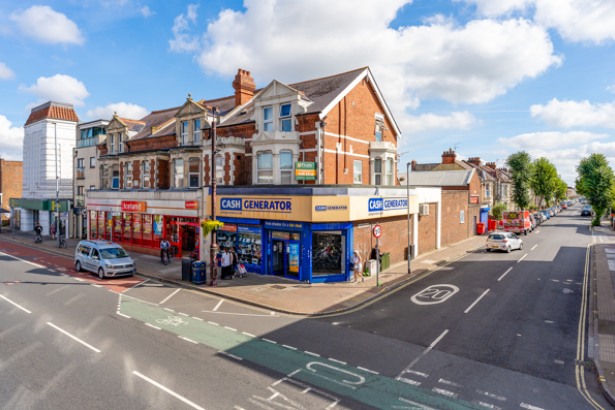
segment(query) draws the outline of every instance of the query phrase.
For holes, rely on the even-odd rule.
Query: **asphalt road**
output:
[[[0,409],[332,409],[517,409],[544,410],[610,408],[598,390],[595,376],[588,370],[584,375],[593,405],[582,395],[574,375],[587,243],[592,242],[586,219],[573,210],[560,214],[524,239],[525,249],[508,254],[478,251],[433,273],[360,310],[342,315],[315,319],[283,316],[215,297],[138,278],[101,281],[89,274],[73,272],[72,260],[0,240]],[[433,292],[424,289],[437,285]]]

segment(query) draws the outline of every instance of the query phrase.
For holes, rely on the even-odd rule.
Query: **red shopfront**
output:
[[[119,208],[124,212],[106,211],[98,211],[92,210],[88,212],[89,222],[89,237],[93,240],[106,240],[125,245],[159,250],[162,238],[168,238],[176,257],[184,256],[198,248],[198,218],[157,214],[148,212],[147,202],[127,201],[122,201]],[[185,201],[185,209],[192,209],[199,204],[192,201]]]

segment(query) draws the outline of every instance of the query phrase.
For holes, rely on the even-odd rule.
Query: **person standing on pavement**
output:
[[[231,268],[231,259],[230,255],[227,250],[227,248],[223,248],[222,250],[221,263],[222,271],[222,275],[221,279],[224,280],[228,280],[232,279],[232,272],[229,272]]]
[[[360,277],[362,282],[364,282],[365,278],[363,277],[362,270],[362,260],[359,251],[355,250],[353,254],[352,260],[353,264],[354,279],[353,283],[359,282],[358,281]]]
[[[236,275],[238,259],[237,253],[236,255],[234,248],[230,248],[230,254],[229,252],[230,258],[230,263],[231,277],[235,277]]]
[[[55,241],[56,228],[55,224],[52,224],[50,227],[50,234],[53,240],[54,239]]]

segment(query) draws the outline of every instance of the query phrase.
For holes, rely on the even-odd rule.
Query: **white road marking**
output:
[[[157,330],[161,330],[161,328],[153,325],[149,323],[145,323],[145,325],[155,329]]]
[[[130,316],[128,316],[124,314],[123,314],[118,311],[117,313],[116,311],[117,314],[126,318],[130,318]]]
[[[240,357],[239,357],[224,351],[219,351],[219,353],[232,358],[236,360],[241,361],[244,359]]]
[[[80,343],[94,351],[98,353],[102,352],[101,351],[69,333],[55,325],[50,322],[47,322],[48,325],[52,327],[76,341]]]
[[[536,234],[540,233],[540,230],[536,230],[535,233]]]
[[[455,387],[463,387],[462,385],[451,381],[446,380],[441,378],[439,381],[439,383],[445,384],[448,385]]]
[[[13,255],[1,252],[0,253],[0,254],[11,257],[18,260],[35,267],[40,268],[46,269],[48,267],[46,266],[34,263],[24,259],[17,257]]]
[[[219,326],[219,324],[214,322],[208,321],[208,323],[216,326]]]
[[[264,338],[262,338],[262,340],[270,343],[277,344],[277,342]]]
[[[480,405],[480,406],[494,410],[501,410],[501,408],[489,403],[481,402],[483,401],[473,400],[472,403]]]
[[[262,317],[279,317],[278,315],[274,315],[254,314],[250,314],[234,313],[228,312],[210,311],[203,311],[201,312],[208,313],[222,314],[229,315],[249,316]]]
[[[232,331],[237,331],[237,329],[231,327],[225,326],[224,327],[224,328]]]
[[[484,296],[488,293],[490,289],[488,289],[476,299],[476,300],[463,312],[467,314]]]
[[[246,332],[242,332],[242,334],[243,334],[250,337],[255,338],[256,338],[256,336],[252,334]]]
[[[377,372],[360,366],[357,366],[358,369],[369,372],[375,374],[380,374]]]
[[[84,279],[73,277],[73,279],[78,281],[83,282],[86,280]]]
[[[421,384],[421,382],[419,382],[409,379],[403,377],[399,377],[396,379],[405,383],[417,386],[420,386]]]
[[[97,287],[100,288],[104,286],[100,285],[92,283],[91,286]]]
[[[511,267],[496,281],[501,281],[513,268]]]
[[[165,308],[163,309],[171,312],[174,312],[174,310],[168,308]]]
[[[27,313],[32,313],[32,312],[28,310],[14,302],[5,297],[6,296],[0,295],[0,299],[1,298],[12,304],[22,310],[26,312]]]
[[[149,279],[145,279],[147,280],[140,282],[125,290],[120,293],[122,293],[126,292],[137,287],[138,286],[143,285],[145,283],[149,281]],[[117,284],[119,284],[118,282]]]
[[[517,262],[518,263],[524,259],[528,254],[527,253],[523,255]]]
[[[192,317],[192,318],[200,321],[204,321],[204,319],[197,317]]]
[[[480,390],[476,390],[477,393],[500,401],[506,401],[506,398],[501,396],[496,395],[485,391]]]
[[[193,408],[199,410],[206,410],[187,399],[183,397],[164,386],[145,376],[134,370],[132,373],[162,390],[178,399],[187,404]]]
[[[317,357],[321,357],[320,356],[319,354],[307,351],[304,351],[304,353]]]
[[[555,322],[550,320],[545,320],[546,323],[552,324]]]
[[[220,306],[221,306],[224,301],[224,299],[220,299],[220,300],[217,304],[213,309],[212,312],[213,312],[217,311]]]
[[[402,371],[398,377],[398,378],[402,376],[405,373],[411,372],[411,368],[423,357],[431,350],[432,350],[435,345],[447,334],[449,330],[447,328],[432,344],[415,359]]]
[[[450,397],[456,398],[459,395],[456,393],[452,392],[442,389],[434,387],[432,390],[434,392]]]
[[[292,350],[297,350],[297,348],[287,345],[283,344],[282,346]]]
[[[557,364],[564,365],[565,363],[565,362],[561,360],[556,359],[553,361]]]
[[[184,316],[188,317],[190,315],[180,312],[178,312],[178,314]]]
[[[176,294],[182,289],[180,288],[178,288],[159,303],[161,305],[168,301],[168,300]]]
[[[520,407],[530,410],[545,410],[543,409],[538,407],[523,403],[522,404],[521,402]]]
[[[539,245],[537,244],[531,248],[531,252],[532,251]]]
[[[198,344],[198,342],[190,339],[183,336],[178,336],[179,338],[192,343],[194,344]]]
[[[342,361],[332,358],[327,359],[329,360],[340,364],[347,365],[347,362]]]
[[[398,400],[412,405],[414,406],[413,408],[421,410],[435,410],[434,408],[421,404],[418,403],[408,399],[402,398],[404,397],[399,397]]]
[[[412,370],[408,370],[405,372],[414,374],[424,378],[428,378],[428,375],[424,373]]]

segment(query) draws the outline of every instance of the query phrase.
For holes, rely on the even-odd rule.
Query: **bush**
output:
[[[507,208],[506,204],[502,203],[499,203],[492,207],[492,215],[495,220],[502,220],[503,213]]]
[[[597,217],[593,219],[591,225],[594,226],[599,226],[601,225],[600,220],[600,219],[601,218]]]

